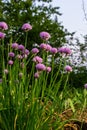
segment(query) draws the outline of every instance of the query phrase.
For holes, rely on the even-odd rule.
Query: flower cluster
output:
[[[33,56],[32,60],[35,64],[36,71],[34,76],[35,78],[39,78],[39,76],[42,71],[46,71],[48,73],[50,72],[52,68],[50,66],[43,64],[46,62],[48,61],[44,61],[44,59],[37,55],[41,50],[42,50],[46,51],[43,53],[48,52],[47,54],[49,54],[50,52],[50,54],[55,56],[58,52],[59,53],[67,55],[70,55],[71,53],[71,52],[70,48],[65,47],[61,47],[57,49],[57,48],[51,46],[50,44],[46,43],[41,43],[39,47],[40,49],[40,50],[37,48],[36,47],[34,48],[30,51],[27,49],[26,49],[24,45],[16,43],[17,42],[15,42],[11,44],[11,52],[8,53],[9,61],[8,59],[8,63],[11,67],[12,66],[17,58],[18,62],[19,60],[20,68],[24,68],[25,64],[23,61],[25,60],[22,60],[26,58],[27,59],[29,54],[31,53]],[[51,37],[51,36],[48,32],[42,31],[41,33],[40,31],[40,35],[39,33],[41,39],[45,41],[48,41]],[[21,29],[26,32],[27,31],[31,30],[32,28],[32,26],[28,23],[26,23],[22,25]],[[5,30],[7,30],[8,29],[8,25],[4,22],[0,22],[0,29]],[[67,72],[71,72],[72,71],[72,67],[68,65],[64,67],[66,68],[65,69]],[[0,39],[4,38],[5,36],[5,34],[1,32],[0,33]],[[23,75],[23,73],[21,72],[19,72],[19,77],[22,77]],[[8,74],[8,70],[6,68],[4,71],[5,74]]]
[[[35,78],[39,78],[40,75],[42,71],[46,71],[48,74],[51,70],[51,67],[47,66],[46,66],[42,63],[44,62],[42,58],[39,56],[34,56],[32,60],[36,65],[35,66],[35,67],[37,71],[38,72],[35,72],[34,76]]]
[[[58,52],[62,54],[70,55],[72,52],[70,48],[66,47],[60,47],[59,49],[58,47]]]
[[[12,58],[16,57],[14,58],[23,59],[23,58],[27,58],[29,54],[29,50],[28,49],[25,49],[25,47],[22,44],[18,44],[18,43],[12,43],[11,48],[12,48],[13,52],[9,52],[8,55],[10,58],[11,59],[10,62],[8,62],[9,63],[9,65],[12,65],[12,62],[11,62]],[[18,52],[16,56],[14,52],[16,50]],[[11,64],[10,64],[11,63]]]
[[[40,48],[46,51],[46,52],[50,52],[52,54],[56,54],[58,52],[57,48],[51,46],[51,45],[43,43],[41,43],[40,46]]]
[[[41,57],[37,56],[36,55],[33,59],[34,62],[37,63],[42,63],[43,61],[43,59]]]
[[[8,29],[8,27],[7,23],[6,23],[2,21],[1,23],[0,21],[0,29],[3,31]],[[1,39],[5,38],[6,34],[2,32],[0,32],[0,39]]]

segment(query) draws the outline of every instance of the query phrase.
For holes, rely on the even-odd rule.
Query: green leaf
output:
[[[73,112],[75,112],[75,108],[72,100],[69,98],[68,101],[71,108]]]

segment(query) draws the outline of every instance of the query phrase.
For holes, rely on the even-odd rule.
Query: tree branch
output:
[[[86,22],[87,20],[87,14],[85,9],[85,5],[84,0],[82,0],[82,7],[85,18]]]

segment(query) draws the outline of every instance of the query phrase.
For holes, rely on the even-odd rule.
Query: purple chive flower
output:
[[[47,45],[45,43],[41,43],[40,46],[40,48],[46,50],[47,49]]]
[[[9,29],[8,28],[8,27],[7,23],[3,22],[0,22],[0,29],[5,30]]]
[[[65,70],[68,72],[72,72],[72,67],[68,65],[66,67],[65,65]]]
[[[13,61],[11,60],[9,60],[8,63],[9,65],[13,65]]]
[[[42,63],[43,61],[43,59],[41,57],[37,56],[36,55],[33,59],[34,62],[37,63]]]
[[[85,89],[87,89],[87,82],[84,86]]]
[[[36,79],[39,78],[39,73],[37,71],[34,75],[34,76]]]
[[[41,39],[46,40],[47,40],[51,37],[49,33],[44,31],[39,33],[41,34],[40,35]]]
[[[49,44],[46,44],[46,51],[50,51],[52,48]]]
[[[23,55],[23,58],[27,58],[29,54],[29,50],[27,49],[26,49],[22,51]]]
[[[0,32],[0,39],[6,38],[5,37],[6,34],[1,32]]]
[[[7,74],[9,73],[8,69],[4,69],[4,73]]]
[[[47,74],[48,73],[51,71],[51,67],[46,67]]]
[[[39,50],[38,48],[34,48],[30,51],[34,54],[36,54],[40,51]]]
[[[58,48],[51,48],[50,52],[53,54],[56,54],[58,52],[57,49]]]
[[[23,51],[25,50],[25,47],[21,44],[19,45],[18,46],[18,50]]]
[[[12,43],[11,47],[14,49],[18,49],[18,43]]]
[[[14,57],[16,55],[12,52],[9,52],[8,55],[10,57]]]
[[[24,54],[29,55],[29,50],[27,49],[25,49]]]
[[[63,53],[64,53],[64,47],[60,47],[59,49],[58,47],[58,52]]]
[[[23,23],[22,30],[27,31],[31,30],[32,28],[32,27],[29,23],[25,23],[24,25]]]
[[[46,68],[47,67],[43,64],[39,63],[36,65],[36,69],[39,71],[44,71]]]
[[[64,53],[67,55],[71,54],[71,52],[72,52],[70,48],[66,47],[61,47],[57,50],[59,51],[57,52]]]
[[[70,48],[66,47],[64,49],[64,53],[67,55],[71,54],[71,52],[72,52]]]

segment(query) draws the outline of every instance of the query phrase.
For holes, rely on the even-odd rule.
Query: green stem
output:
[[[59,72],[61,68],[62,63],[62,59],[61,58],[61,62],[60,62],[58,70],[56,74],[54,75],[53,80],[52,87],[53,87],[57,78],[59,74]]]
[[[51,74],[51,78],[49,88],[51,86],[53,81],[53,77],[54,65],[54,56],[52,56],[52,68],[51,66],[52,69]]]
[[[69,78],[70,72],[68,72],[66,79],[64,86],[64,89],[63,89],[65,92],[67,85],[67,83]]]
[[[25,49],[27,46],[27,42],[28,32],[26,32],[25,41]]]

